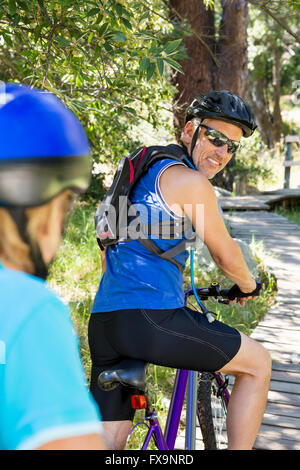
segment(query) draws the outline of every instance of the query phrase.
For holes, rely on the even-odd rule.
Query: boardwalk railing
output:
[[[286,152],[284,164],[285,170],[285,177],[284,188],[289,188],[290,182],[290,167],[293,166],[300,165],[300,161],[292,161],[292,144],[296,142],[299,146],[300,144],[300,137],[298,136],[293,135],[289,135],[285,137],[285,142],[287,147]]]

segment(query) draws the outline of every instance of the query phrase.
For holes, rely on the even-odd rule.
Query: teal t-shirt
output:
[[[53,440],[86,434],[102,432],[99,411],[89,393],[80,357],[77,336],[67,308],[47,286],[45,282],[33,276],[17,271],[4,268],[0,265],[0,427],[0,449],[6,450],[17,449],[33,449],[45,443]]]

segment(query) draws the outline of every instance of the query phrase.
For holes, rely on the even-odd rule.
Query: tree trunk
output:
[[[248,69],[247,44],[248,8],[248,2],[245,0],[221,0],[223,11],[220,29],[220,39],[218,45],[218,54],[220,66],[217,72],[217,77],[218,81],[216,85],[218,89],[226,89],[240,96],[246,100],[248,99],[249,76]]]
[[[215,32],[214,25],[214,12],[211,10],[206,10],[202,0],[189,0],[185,1],[179,0],[170,0],[170,9],[171,17],[174,16],[180,21],[187,20],[193,30],[194,34],[185,38],[184,42],[188,59],[181,62],[181,64],[184,74],[175,71],[172,77],[172,83],[179,89],[174,101],[174,122],[179,136],[181,130],[184,126],[185,110],[199,92],[208,92],[212,88],[212,56],[209,49],[214,53],[215,46],[214,41]]]
[[[263,141],[269,148],[273,148],[273,141],[272,120],[270,114],[268,110],[268,104],[266,100],[264,92],[265,88],[264,78],[259,76],[254,79],[252,84],[251,91],[250,101],[252,110],[256,118],[256,121]]]
[[[273,115],[273,142],[279,142],[281,137],[282,121],[280,105],[280,69],[281,55],[281,51],[278,46],[274,50],[273,78],[273,98],[274,102]]]
[[[219,33],[219,39],[217,39],[215,24],[215,10],[207,10],[202,0],[169,0],[171,16],[177,17],[180,21],[187,20],[191,27],[193,32],[191,36],[185,38],[184,42],[188,59],[181,62],[184,75],[177,72],[172,76],[172,82],[178,89],[174,104],[174,120],[177,140],[179,139],[184,123],[185,110],[198,93],[205,93],[213,89],[217,90],[226,89],[235,93],[247,100],[249,81],[247,63],[247,42],[248,4],[247,0],[221,0],[222,16]],[[235,163],[234,156],[229,165],[213,179],[213,183],[232,191],[234,176],[230,169]]]
[[[240,96],[246,100],[248,99],[249,77],[248,67],[247,46],[248,8],[248,2],[245,0],[221,0],[223,10],[219,33],[220,38],[217,45],[218,57],[220,64],[219,68],[215,70],[215,89],[226,89]],[[225,168],[213,178],[212,183],[217,186],[221,186],[230,191],[233,191],[234,174],[231,170],[235,165],[236,161],[234,155]]]

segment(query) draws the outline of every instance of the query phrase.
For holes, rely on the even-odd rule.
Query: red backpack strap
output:
[[[136,172],[147,150],[147,147],[145,146],[143,146],[143,149],[140,157],[135,167],[135,170]]]

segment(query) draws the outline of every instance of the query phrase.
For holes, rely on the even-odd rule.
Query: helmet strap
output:
[[[192,159],[194,149],[196,144],[199,133],[199,132],[201,125],[202,124],[199,124],[194,133],[192,138],[191,145],[191,149],[190,154],[185,144],[181,141],[181,145],[186,154],[188,159],[190,163],[194,166],[193,157]]]
[[[27,225],[28,219],[24,208],[16,207],[14,208],[7,208],[10,215],[14,221],[18,229],[20,236],[25,243],[29,246],[30,250],[30,257],[33,263],[35,270],[34,275],[40,278],[45,280],[48,275],[48,268],[44,261],[39,245],[35,243],[34,246],[27,230]]]
[[[194,149],[198,138],[199,132],[201,125],[202,124],[199,124],[194,133],[191,144],[191,160],[192,158]]]

